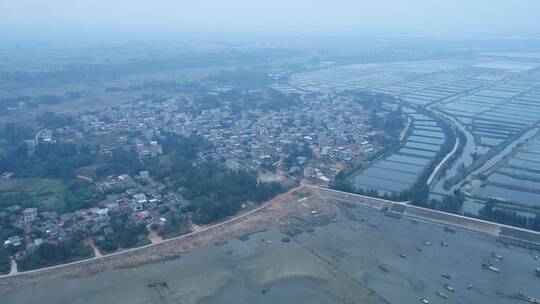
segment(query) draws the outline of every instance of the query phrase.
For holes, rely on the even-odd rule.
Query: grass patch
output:
[[[0,207],[7,207],[11,205],[18,204],[24,207],[29,206],[36,206],[46,210],[58,210],[64,206],[63,195],[66,189],[62,181],[55,179],[33,178],[23,178],[19,179],[13,179],[0,181]],[[11,201],[7,198],[15,196],[19,199],[15,201]]]
[[[129,134],[128,132],[120,131],[113,132],[104,132],[97,135],[86,136],[82,142],[90,146],[94,146],[98,144],[103,148],[109,148],[119,146],[120,144],[118,141],[119,137],[124,136],[128,136]]]
[[[22,178],[18,179],[18,178],[0,181],[0,192],[19,192],[38,193],[57,190],[64,187],[61,181],[56,179],[34,178]]]
[[[82,167],[78,169],[77,170],[75,174],[87,177],[94,179],[96,178],[96,174],[97,166],[95,165],[90,165],[92,166],[88,166]]]

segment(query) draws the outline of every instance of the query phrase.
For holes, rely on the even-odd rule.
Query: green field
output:
[[[96,178],[96,172],[97,166],[93,165],[89,166],[87,166],[79,168],[76,172],[77,175],[79,175],[91,178],[93,179]]]
[[[19,178],[21,179],[0,180],[0,207],[4,208],[10,205],[18,204],[24,206],[36,206],[48,210],[55,210],[63,207],[63,195],[66,189],[62,181],[55,179],[31,178]],[[13,195],[20,195],[22,200],[14,202],[9,201],[8,197]]]

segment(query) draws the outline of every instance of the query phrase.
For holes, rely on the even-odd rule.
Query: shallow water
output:
[[[374,292],[391,303],[415,303],[422,296],[434,303],[441,303],[434,293],[443,290],[449,297],[445,303],[511,303],[507,297],[519,292],[540,298],[540,286],[533,270],[540,265],[533,257],[533,252],[519,248],[506,248],[489,236],[458,230],[454,233],[447,233],[441,226],[391,218],[371,209],[357,208],[350,211],[355,217],[338,216],[338,223],[316,228],[311,232],[304,232],[287,243],[280,241],[284,235],[276,229],[251,235],[247,241],[233,239],[221,246],[211,245],[195,250],[179,259],[125,269],[110,270],[83,278],[54,280],[31,286],[24,285],[0,294],[3,303],[18,304],[36,303],[45,304],[83,303],[87,304],[200,303],[376,303],[378,298],[370,293]],[[482,258],[491,258],[491,251],[501,255],[505,258],[496,262],[501,274],[481,269]],[[445,292],[444,283],[449,283],[456,289],[455,293]],[[450,281],[441,277],[440,272],[449,273],[452,277]],[[466,288],[467,284],[473,284],[471,291]],[[443,240],[449,246],[440,246]],[[423,241],[430,241],[431,245],[425,245]],[[380,269],[382,264],[386,271]]]

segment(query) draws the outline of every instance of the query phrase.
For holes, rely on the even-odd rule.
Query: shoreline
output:
[[[253,227],[269,227],[275,224],[275,215],[279,215],[279,211],[273,216],[260,218],[260,214],[270,207],[279,210],[278,202],[285,199],[292,193],[301,190],[305,186],[299,186],[279,195],[256,208],[202,228],[184,235],[169,239],[165,239],[158,243],[152,243],[139,247],[124,250],[97,257],[26,271],[0,275],[0,289],[6,288],[5,286],[22,282],[68,276],[86,276],[109,269],[132,267],[148,263],[169,259],[178,258],[194,249],[204,245],[218,242],[231,237],[240,236],[253,230]]]
[[[302,185],[282,194],[254,209],[185,235],[161,241],[160,243],[151,244],[102,256],[44,268],[0,276],[0,290],[5,289],[15,285],[65,277],[83,277],[107,270],[112,269],[136,267],[140,265],[179,258],[197,248],[241,237],[260,230],[275,227],[286,229],[303,228],[327,224],[331,222],[333,208],[339,209],[348,204],[355,205],[386,212],[387,216],[398,209],[398,216],[412,220],[424,221],[436,225],[450,226],[487,235],[499,240],[511,237],[513,241],[522,242],[525,246],[540,239],[540,233],[532,231],[414,206],[403,203],[374,198],[308,185]],[[314,219],[311,213],[314,209],[319,210],[320,218]],[[309,205],[299,200],[305,197],[310,197]]]

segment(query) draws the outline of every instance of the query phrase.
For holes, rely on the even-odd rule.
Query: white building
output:
[[[37,208],[28,208],[23,210],[23,222],[26,223],[30,223],[36,220],[37,216]]]

